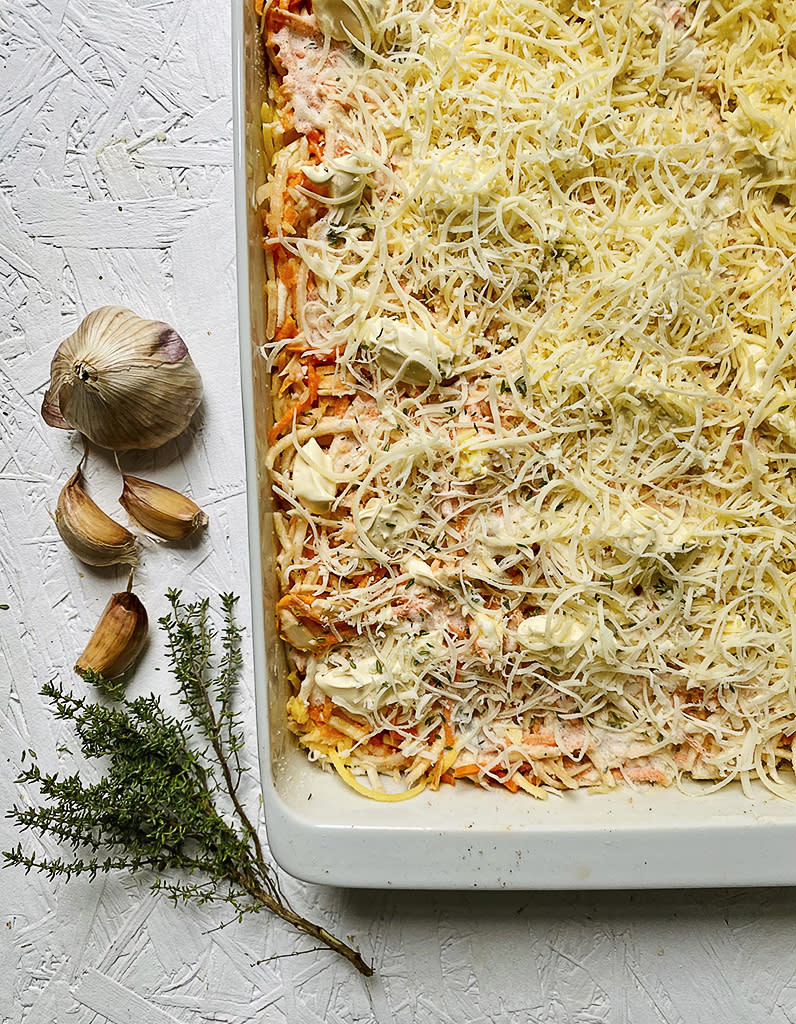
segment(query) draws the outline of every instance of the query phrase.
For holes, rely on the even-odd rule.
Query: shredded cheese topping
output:
[[[274,163],[264,198],[276,425],[268,462],[278,503],[280,617],[307,717],[290,719],[312,757],[367,777],[373,791],[465,778],[531,792],[613,784],[761,778],[775,793],[792,791],[791,741],[796,730],[796,371],[793,281],[796,150],[793,29],[796,3],[647,0],[389,0],[382,18],[345,43],[324,37],[310,9],[290,2],[265,8],[266,42],[278,76],[263,128]]]

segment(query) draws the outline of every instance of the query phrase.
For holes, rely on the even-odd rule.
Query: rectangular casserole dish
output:
[[[360,796],[307,759],[286,727],[285,703],[290,693],[274,616],[275,580],[269,482],[264,470],[269,388],[260,347],[265,341],[263,246],[254,195],[264,179],[260,109],[264,86],[263,57],[252,3],[233,0],[234,152],[240,354],[247,477],[254,665],[260,769],[267,832],[271,852],[284,870],[305,881],[357,887],[527,889],[591,889],[795,884],[796,880],[796,807],[759,789],[754,800],[746,798],[737,784],[702,798],[671,790],[622,790],[599,796],[579,792],[544,801],[467,786],[448,787],[399,804],[374,803]]]

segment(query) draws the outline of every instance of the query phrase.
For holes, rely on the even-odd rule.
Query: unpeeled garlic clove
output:
[[[144,528],[157,536],[167,540],[183,540],[198,528],[206,526],[208,518],[205,512],[188,497],[168,487],[140,478],[123,474],[123,491],[119,500],[132,519]]]
[[[85,649],[74,666],[74,670],[85,678],[88,674],[94,673],[108,680],[114,679],[130,669],[143,650],[148,634],[148,615],[141,601],[132,591],[132,572],[126,591],[113,594],[108,602],[96,627]]]
[[[52,361],[50,382],[42,406],[42,416],[49,425],[77,429],[100,447],[116,450],[156,448],[178,435],[186,428],[202,397],[202,380],[181,337],[167,324],[142,318],[122,307],[106,306],[89,313],[75,332],[60,345]]]
[[[134,566],[137,562],[136,540],[133,534],[110,517],[93,501],[83,487],[82,462],[60,492],[54,518],[59,534],[73,553],[85,563],[96,566],[103,566],[125,563]]]

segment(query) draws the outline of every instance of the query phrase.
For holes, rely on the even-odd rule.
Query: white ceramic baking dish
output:
[[[284,705],[288,695],[283,656],[274,623],[273,547],[268,482],[263,468],[267,419],[268,388],[259,347],[264,341],[264,271],[260,224],[253,197],[264,178],[259,105],[264,84],[261,49],[251,2],[233,0],[236,209],[240,347],[248,491],[249,542],[251,565],[254,658],[260,766],[268,839],[273,856],[286,871],[303,880],[357,887],[575,889],[796,884],[796,806],[761,792],[755,800],[746,799],[736,785],[704,797],[686,796],[674,790],[619,791],[606,795],[571,794],[541,802],[520,794],[487,792],[463,783],[398,804],[378,804],[357,795],[340,780],[309,762],[285,727]]]

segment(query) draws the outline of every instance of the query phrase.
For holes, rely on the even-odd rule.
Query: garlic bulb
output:
[[[116,678],[132,667],[144,648],[148,633],[148,617],[142,602],[132,591],[132,575],[131,571],[126,591],[113,594],[107,604],[98,623],[85,649],[74,666],[75,673],[85,676],[92,671],[108,680]]]
[[[165,540],[183,540],[199,528],[207,525],[208,518],[205,512],[190,498],[171,488],[140,478],[123,474],[123,491],[119,501],[134,521],[147,530]]]
[[[100,447],[116,450],[156,448],[178,435],[186,428],[202,397],[201,378],[182,339],[173,329],[163,322],[147,320],[122,307],[106,306],[89,313],[76,331],[60,345],[52,361],[50,382],[42,406],[42,416],[50,426],[76,429]]]
[[[83,487],[82,461],[60,492],[54,518],[59,534],[73,553],[85,563],[96,566],[104,566],[122,563],[135,565],[137,561],[136,541],[133,534],[110,517],[91,499]]]

